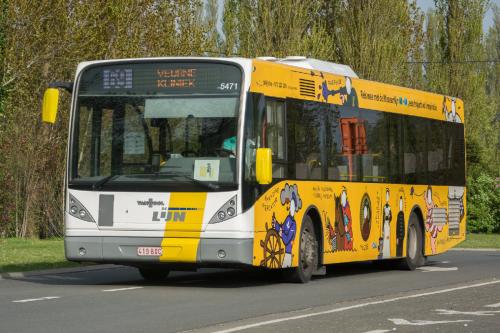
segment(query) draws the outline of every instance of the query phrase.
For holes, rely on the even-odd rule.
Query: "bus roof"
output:
[[[252,81],[250,87],[250,91],[280,98],[292,98],[375,110],[462,123],[464,119],[464,110],[463,101],[454,97],[378,82],[361,79],[347,66],[311,59],[304,58],[291,60],[287,58],[282,59],[256,58],[253,62]],[[325,66],[321,67],[311,68],[312,64],[321,64]]]

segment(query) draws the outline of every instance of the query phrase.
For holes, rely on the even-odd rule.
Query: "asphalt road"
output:
[[[328,275],[314,278],[308,285],[285,284],[269,274],[236,270],[202,270],[196,273],[175,273],[162,283],[148,283],[143,281],[134,268],[120,267],[83,272],[34,276],[25,278],[0,279],[0,332],[175,332],[179,331],[214,332],[382,332],[398,331],[403,332],[500,332],[500,252],[453,251],[432,258],[426,266],[414,272],[378,269],[369,263],[328,266]]]

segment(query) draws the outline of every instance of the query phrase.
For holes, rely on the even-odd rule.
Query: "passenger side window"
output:
[[[362,180],[365,182],[388,182],[387,163],[386,164],[387,157],[386,156],[388,131],[385,120],[384,113],[370,110],[363,110],[362,112],[364,132],[365,132],[365,148],[364,146],[361,152],[362,156]],[[363,139],[361,136],[359,140]]]
[[[289,137],[288,139],[289,153],[289,162],[290,174],[295,176],[296,179],[313,179],[317,180],[326,178],[327,163],[325,151],[326,141],[326,131],[327,111],[324,106],[316,102],[296,101],[290,100],[287,104],[287,121]]]
[[[330,148],[330,164],[328,170],[328,179],[347,181],[361,181],[362,167],[362,155],[367,153],[366,128],[365,123],[361,117],[358,108],[348,107],[340,107],[338,114],[332,118],[333,122],[329,124],[331,129],[327,132],[332,136],[328,138]]]
[[[263,137],[264,145],[272,150],[273,164],[273,178],[286,178],[286,161],[285,128],[285,101],[270,98],[266,100],[266,112],[264,126],[265,128]]]
[[[404,180],[406,183],[419,184],[428,184],[427,175],[428,158],[426,144],[427,139],[426,134],[427,120],[425,119],[413,117],[405,117],[404,144]]]

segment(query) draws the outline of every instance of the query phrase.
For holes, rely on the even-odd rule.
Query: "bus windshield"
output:
[[[236,185],[237,130],[241,80],[241,70],[233,65],[217,63],[181,63],[163,62],[159,63],[135,63],[95,66],[83,72],[80,79],[77,104],[73,125],[72,137],[70,186],[111,189],[135,190],[156,187],[171,191],[201,190],[208,191],[224,190]]]

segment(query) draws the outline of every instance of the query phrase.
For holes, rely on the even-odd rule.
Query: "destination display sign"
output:
[[[207,62],[169,62],[139,63],[129,62],[131,63],[109,64],[90,67],[82,73],[79,86],[79,95],[155,95],[210,94],[239,95],[241,88],[241,81],[242,75],[241,71],[236,65]]]

